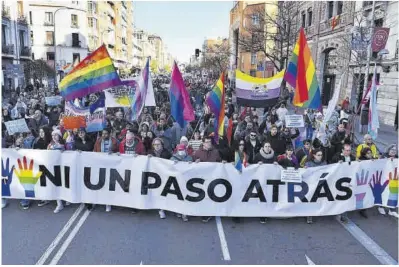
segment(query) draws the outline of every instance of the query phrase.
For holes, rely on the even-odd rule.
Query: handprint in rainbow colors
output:
[[[374,204],[378,204],[382,205],[382,194],[389,182],[389,180],[385,180],[384,184],[381,184],[382,171],[376,171],[376,174],[373,174],[372,179],[369,184],[371,189],[373,193],[374,199]]]
[[[357,188],[360,188],[360,186],[363,186],[368,184],[368,181],[369,171],[365,172],[363,169],[361,172],[356,173],[356,180]],[[356,209],[363,209],[363,201],[366,194],[365,190],[364,192],[359,193],[355,194],[356,202]]]
[[[11,196],[10,185],[12,181],[14,166],[11,167],[11,170],[9,165],[10,161],[9,158],[7,158],[6,163],[4,166],[3,159],[1,159],[2,169],[2,196]]]
[[[25,191],[25,197],[29,197],[33,198],[35,197],[35,193],[34,188],[42,173],[41,171],[38,171],[35,175],[33,171],[33,166],[34,162],[32,159],[30,162],[29,167],[28,169],[27,160],[25,156],[23,158],[23,166],[20,159],[17,160],[19,169],[19,172],[15,169],[14,171]]]
[[[388,199],[387,206],[392,207],[397,207],[398,203],[398,178],[397,167],[395,167],[394,172],[389,172],[389,195]]]

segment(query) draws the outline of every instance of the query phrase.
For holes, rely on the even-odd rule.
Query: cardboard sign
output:
[[[22,133],[31,132],[28,127],[26,123],[25,119],[17,119],[19,120],[14,120],[6,122],[5,121],[5,125],[10,136],[16,133]]]
[[[56,106],[61,104],[62,97],[60,96],[53,96],[49,97],[45,97],[46,104],[49,106]]]
[[[281,181],[284,182],[297,182],[301,183],[302,181],[302,176],[299,170],[291,167],[288,167],[288,168],[281,171]]]
[[[304,120],[303,115],[286,115],[285,118],[286,127],[289,128],[299,128],[304,127]]]
[[[70,116],[66,117],[63,117],[64,128],[68,130],[78,129],[82,127],[85,128],[86,128],[86,118],[83,116]]]

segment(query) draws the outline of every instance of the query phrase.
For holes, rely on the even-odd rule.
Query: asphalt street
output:
[[[44,207],[37,207],[37,202],[28,210],[20,210],[17,200],[11,200],[8,206],[2,210],[2,263],[7,265],[38,264],[126,264],[130,265],[171,264],[301,264],[329,265],[334,264],[398,264],[398,222],[396,217],[380,215],[375,208],[368,210],[368,219],[359,216],[357,212],[349,213],[350,222],[342,225],[335,216],[325,217],[315,217],[312,225],[306,224],[305,218],[269,219],[266,224],[260,224],[258,218],[243,218],[240,223],[235,223],[229,218],[214,219],[205,224],[198,218],[190,218],[189,222],[184,222],[171,213],[167,213],[167,218],[163,220],[159,219],[157,211],[144,211],[134,214],[129,209],[116,207],[109,213],[105,213],[105,206],[97,206],[90,213],[82,205],[72,204],[59,213],[54,215],[55,201]]]

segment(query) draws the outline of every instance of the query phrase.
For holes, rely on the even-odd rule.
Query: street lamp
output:
[[[61,10],[76,10],[86,12],[85,10],[71,7],[60,7],[62,8],[58,8],[54,13],[54,48],[54,69],[55,73],[54,78],[54,85],[57,85],[57,79],[56,58],[56,13]]]

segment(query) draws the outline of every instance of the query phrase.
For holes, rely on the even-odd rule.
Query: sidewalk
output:
[[[380,127],[378,131],[378,135],[377,140],[374,140],[374,141],[381,153],[385,153],[386,148],[390,145],[393,144],[398,144],[398,132],[394,130],[394,128],[395,127],[380,123]],[[359,126],[357,122],[356,121],[355,134],[356,138],[359,143],[362,143],[364,138],[364,134],[359,133]]]

